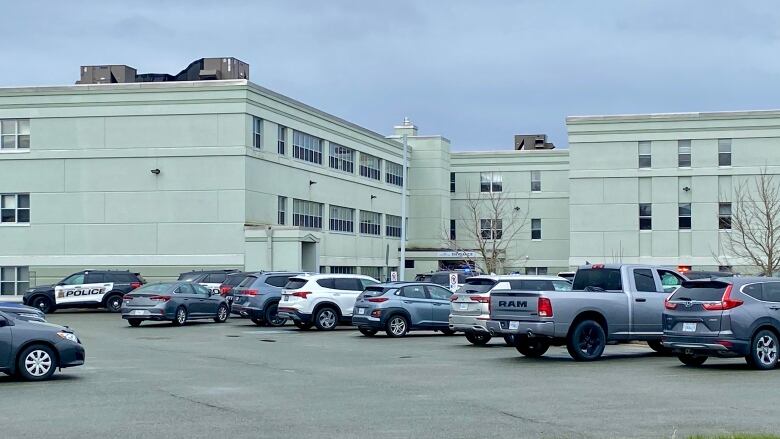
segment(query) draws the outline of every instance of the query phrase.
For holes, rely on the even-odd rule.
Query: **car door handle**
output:
[[[433,303],[434,306],[443,306],[443,304],[439,303]]]
[[[644,298],[636,298],[635,301],[638,302],[646,302],[646,299]]]
[[[769,309],[776,310],[780,310],[780,306],[769,306]]]
[[[403,301],[404,303],[409,304],[414,303],[411,301]]]

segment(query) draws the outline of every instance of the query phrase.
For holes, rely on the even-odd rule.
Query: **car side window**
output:
[[[96,283],[102,283],[106,282],[105,277],[107,276],[102,273],[90,273],[86,275],[85,283],[89,284]]]
[[[556,291],[571,291],[572,289],[572,284],[568,282],[564,281],[552,281],[553,289]]]
[[[547,280],[519,280],[520,290],[531,291],[549,291],[553,289],[552,282]],[[514,286],[513,284],[513,289],[517,289]]]
[[[653,277],[652,270],[648,269],[634,269],[633,273],[635,284],[637,291],[642,292],[656,292],[656,285]]]
[[[408,298],[412,298],[423,299],[427,298],[423,286],[407,286],[401,289],[401,295]]]
[[[320,279],[315,282],[320,286],[324,288],[331,289],[335,289],[335,280],[332,278],[323,278],[325,279]]]
[[[765,300],[764,297],[762,285],[761,283],[756,283],[752,284],[749,284],[742,287],[741,291],[745,294],[758,300]]]
[[[78,274],[74,274],[67,278],[63,281],[63,284],[68,285],[73,285],[84,284],[84,280],[85,276],[82,272]]]
[[[358,290],[362,291],[362,286],[358,279],[350,278],[334,278],[334,288],[338,290],[345,290],[354,291]]]
[[[450,291],[444,288],[436,286],[427,285],[425,287],[431,299],[440,300],[449,300],[453,293]]]
[[[192,284],[194,285],[189,285],[194,291],[195,294],[209,296],[211,295],[211,291],[207,288],[201,285],[197,284]]]
[[[671,293],[678,287],[682,284],[683,279],[677,274],[667,270],[658,270],[658,273],[661,279],[662,286],[665,293]]]
[[[763,296],[765,301],[772,302],[780,302],[780,282],[768,282],[763,284]]]

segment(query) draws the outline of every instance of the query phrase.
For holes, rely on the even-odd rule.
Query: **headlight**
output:
[[[78,343],[78,339],[75,334],[68,332],[58,332],[57,335],[62,338],[69,341],[76,343]]]

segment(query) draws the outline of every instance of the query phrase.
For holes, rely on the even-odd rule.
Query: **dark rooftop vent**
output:
[[[553,143],[547,142],[547,136],[544,134],[532,134],[528,135],[515,135],[514,140],[515,150],[548,150],[556,148]]]
[[[137,74],[136,69],[125,65],[110,65],[82,66],[80,72],[81,79],[76,84],[96,84],[119,83],[150,82],[193,81],[229,79],[248,79],[249,73],[249,65],[235,58],[230,57],[226,58],[202,58],[192,62],[187,68],[175,75],[163,73],[147,73]]]

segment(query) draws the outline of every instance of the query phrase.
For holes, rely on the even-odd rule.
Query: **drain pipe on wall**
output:
[[[274,228],[270,225],[268,225],[266,230],[267,238],[267,247],[268,267],[267,271],[273,271],[273,246],[274,248],[273,236]]]

